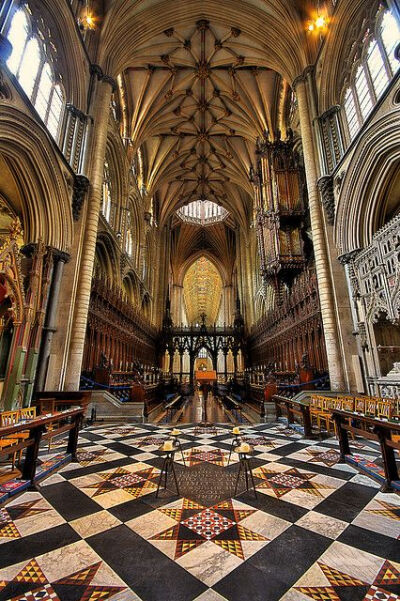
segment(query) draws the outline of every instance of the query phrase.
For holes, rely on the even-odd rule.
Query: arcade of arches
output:
[[[329,395],[399,399],[400,385],[400,0],[0,0],[0,412],[20,411],[37,404],[42,395],[55,403],[90,392],[90,420],[144,421],[143,429],[95,429],[79,440],[81,463],[52,476],[40,492],[29,492],[20,509],[0,515],[0,543],[6,536],[9,558],[0,552],[0,600],[48,598],[71,601],[66,589],[76,581],[74,599],[222,601],[240,599],[303,601],[311,599],[400,599],[400,556],[391,542],[399,537],[399,500],[395,493],[382,501],[367,477],[328,461],[337,451],[332,437],[328,451],[285,433],[261,433],[267,442],[255,452],[256,487],[279,511],[248,496],[227,498],[214,487],[228,490],[239,460],[226,467],[231,441],[224,426],[190,430],[194,422],[238,422],[250,424],[249,441],[272,412],[272,394],[288,395],[318,389]],[[189,468],[175,461],[184,501],[166,498],[146,504],[161,466],[157,439],[170,421],[189,427],[182,453]],[[287,532],[287,550],[298,542],[303,550],[300,560],[293,550],[293,574],[283,568],[280,582],[264,563],[285,563],[283,546],[267,552]],[[57,579],[49,558],[65,545],[77,545],[76,557]],[[138,545],[131,569],[159,572],[158,584],[132,574],[123,557],[124,545]],[[193,526],[194,509],[212,512],[206,534]],[[124,476],[117,501],[104,471],[116,469]],[[352,511],[338,512],[325,493],[331,486],[340,507],[353,495]],[[18,550],[16,538],[34,538],[35,555]],[[34,528],[26,522],[34,511],[53,512],[48,527],[42,515]],[[37,596],[27,575],[34,569],[44,589]],[[121,532],[114,559],[109,558],[113,529]],[[264,464],[276,467],[279,494],[269,496],[273,468]],[[103,526],[84,522],[99,510]],[[24,433],[28,458],[36,448]],[[82,576],[80,561],[84,555],[89,571]],[[138,446],[127,444],[128,436],[141,438]],[[153,522],[137,522],[150,510]],[[61,534],[45,539],[45,527]],[[371,448],[365,462],[380,454]],[[319,496],[324,498],[323,510],[316,509]],[[221,536],[234,523],[235,534]],[[37,566],[25,570],[26,557]],[[51,426],[45,435],[51,449]],[[289,469],[287,481],[277,475]],[[303,503],[302,491],[313,491]],[[5,443],[0,432],[0,456]],[[72,494],[65,508],[63,495]]]

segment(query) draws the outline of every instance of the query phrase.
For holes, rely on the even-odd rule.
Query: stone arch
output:
[[[18,193],[17,198],[8,200],[18,203],[15,208],[23,223],[26,242],[36,242],[40,239],[47,245],[66,251],[71,247],[73,236],[73,224],[71,203],[73,176],[66,168],[62,168],[48,133],[30,117],[13,106],[3,104],[0,114],[0,154],[2,159],[4,178],[12,180]]]
[[[339,254],[344,254],[356,249],[368,246],[377,230],[384,225],[384,213],[382,213],[382,200],[387,190],[388,183],[393,177],[397,177],[400,163],[400,132],[398,126],[400,115],[400,109],[392,106],[388,113],[370,126],[366,131],[348,166],[344,183],[338,194],[335,223],[335,241],[339,250]]]
[[[74,16],[68,4],[60,0],[30,0],[29,5],[33,11],[41,16],[44,23],[51,33],[52,40],[57,49],[57,69],[62,75],[63,86],[66,94],[66,100],[85,112],[87,97],[87,89],[90,74],[89,67],[89,61],[83,47],[78,38]]]
[[[141,301],[140,292],[140,286],[136,274],[130,270],[125,276],[122,282],[123,289],[127,296],[128,301],[134,306],[139,306]]]
[[[350,73],[353,65],[349,61],[349,56],[352,52],[352,48],[365,24],[365,29],[372,23],[377,13],[380,0],[376,0],[372,3],[367,3],[363,0],[345,0],[339,3],[335,12],[335,17],[330,24],[325,45],[320,62],[320,67],[317,71],[319,112],[322,113],[336,104],[340,104],[342,90],[346,78]]]
[[[118,250],[112,236],[106,232],[101,232],[98,237],[96,245],[95,268],[95,275],[98,277],[107,277],[111,282],[119,284],[120,279],[120,272],[118,256]]]

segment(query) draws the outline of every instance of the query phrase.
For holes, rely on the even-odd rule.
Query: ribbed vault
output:
[[[106,11],[102,31],[103,67],[111,73],[118,72],[123,120],[123,136],[130,141],[131,158],[137,157],[140,184],[148,207],[156,200],[158,225],[163,228],[167,223],[172,230],[171,263],[173,280],[182,282],[183,274],[193,260],[203,254],[220,266],[225,286],[232,283],[236,257],[235,238],[238,230],[246,240],[253,215],[253,185],[248,177],[255,160],[256,140],[267,132],[272,140],[276,130],[281,130],[284,138],[291,81],[309,64],[312,52],[306,39],[304,3],[296,0],[273,0],[269,2],[226,0],[222,3],[214,0],[179,0],[175,2],[154,0],[116,0]],[[175,215],[179,208],[198,199],[211,201],[226,208],[230,215],[226,221],[206,228],[182,223]]]
[[[188,25],[165,30],[144,47],[132,66],[125,70],[124,79],[130,109],[127,135],[132,139],[134,150],[140,148],[143,159],[145,184],[149,196],[157,192],[161,202],[160,222],[164,221],[181,205],[197,199],[206,199],[225,205],[243,225],[246,221],[248,199],[252,192],[248,177],[250,167],[254,159],[255,140],[266,130],[273,132],[283,121],[283,101],[287,86],[278,73],[261,65],[264,52],[263,47],[246,37],[239,28],[218,26],[204,19]]]

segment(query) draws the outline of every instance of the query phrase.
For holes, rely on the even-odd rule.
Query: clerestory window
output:
[[[58,142],[60,134],[63,112],[65,102],[64,93],[59,77],[56,76],[51,55],[47,46],[53,43],[40,31],[35,32],[32,26],[30,14],[26,8],[19,8],[14,14],[9,28],[7,37],[12,45],[12,52],[7,62],[7,66],[16,77],[24,91],[29,98],[53,138]]]

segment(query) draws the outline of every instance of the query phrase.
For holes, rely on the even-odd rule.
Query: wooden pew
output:
[[[20,423],[0,428],[0,438],[14,437],[23,433],[29,433],[27,438],[21,438],[20,442],[11,448],[15,451],[22,451],[26,448],[26,454],[22,469],[22,479],[29,480],[34,486],[39,448],[42,440],[48,440],[49,438],[69,431],[69,435],[67,447],[67,453],[71,455],[73,460],[76,459],[76,455],[79,431],[81,426],[84,414],[84,407],[78,406],[49,416],[45,415],[39,416],[24,423]],[[9,451],[0,448],[0,456],[7,455]]]
[[[313,436],[310,411],[310,406],[303,401],[290,399],[275,394],[272,398],[275,404],[276,416],[277,418],[281,417],[283,412],[285,412],[287,416],[289,425],[295,422],[295,416],[300,417],[304,430],[304,438],[312,438]]]
[[[353,412],[334,409],[332,413],[335,421],[339,440],[340,452],[340,463],[346,463],[346,457],[351,456],[348,434],[350,432],[360,437],[379,442],[383,461],[385,477],[385,481],[381,488],[381,492],[393,492],[392,482],[400,480],[394,452],[396,450],[400,451],[400,421],[374,417]]]

